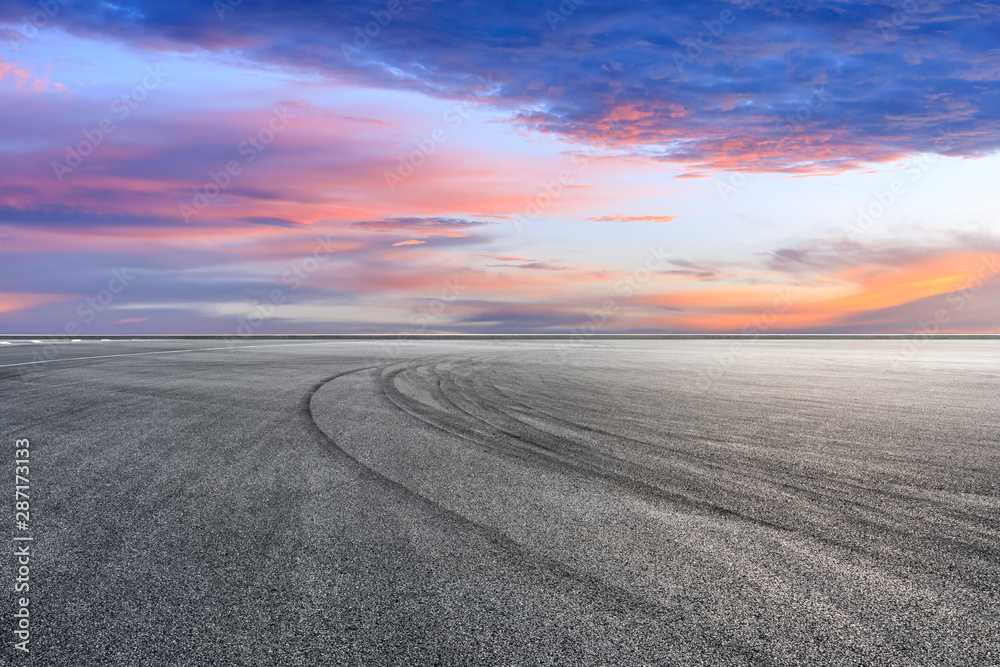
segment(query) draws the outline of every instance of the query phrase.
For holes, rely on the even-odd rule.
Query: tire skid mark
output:
[[[681,503],[787,533],[793,532],[816,541],[874,559],[884,558],[886,554],[858,537],[853,529],[842,535],[828,533],[822,521],[787,525],[691,495],[698,492],[690,484],[697,481],[694,471],[687,477],[669,474],[669,481],[682,489],[666,489],[662,485],[669,472],[651,469],[586,447],[578,438],[567,438],[532,425],[503,410],[507,396],[476,383],[475,379],[489,375],[489,365],[480,363],[489,357],[461,356],[421,358],[382,373],[378,383],[384,395],[400,409],[423,422],[491,450],[563,472],[572,471],[655,500]],[[925,528],[923,534],[951,553],[977,556],[988,562],[1000,562],[1000,553],[989,543],[989,535],[996,532],[990,520],[956,510],[930,517],[916,505],[924,501],[896,493],[896,498],[910,506],[892,508],[897,516],[901,513]],[[904,528],[888,520],[890,513],[882,508],[837,495],[840,490],[831,485],[813,488],[752,474],[750,478],[777,488],[790,489],[811,501],[812,510],[842,524],[841,509],[845,504],[854,508],[851,518],[855,527],[863,526],[872,533],[896,533],[901,539],[912,536],[912,526]],[[674,452],[726,476],[716,481],[715,491],[733,505],[745,504],[746,471],[709,463],[698,457]],[[403,377],[428,393],[438,408],[406,394],[396,383]],[[914,561],[910,566],[919,571],[926,565]],[[470,380],[459,373],[471,366]],[[942,530],[941,519],[951,519],[949,527]],[[561,420],[571,432],[578,425]],[[535,410],[519,402],[529,415]],[[608,437],[627,439],[613,434]],[[856,485],[846,482],[848,489]]]
[[[517,405],[524,414],[561,423],[569,430],[579,429],[635,444],[655,453],[669,452],[690,461],[694,461],[705,468],[737,478],[739,482],[748,477],[777,489],[789,489],[817,501],[829,501],[849,505],[874,518],[869,524],[884,531],[893,529],[891,525],[878,519],[884,518],[884,508],[852,499],[849,495],[877,494],[912,505],[924,505],[894,509],[903,510],[908,518],[929,527],[932,523],[926,513],[926,505],[934,506],[941,518],[945,516],[957,522],[967,522],[987,531],[994,538],[1000,536],[1000,532],[996,517],[971,511],[960,511],[942,500],[930,499],[863,484],[854,478],[827,478],[825,486],[811,487],[792,483],[788,480],[765,476],[747,467],[734,472],[733,467],[716,463],[709,458],[681,449],[665,446],[658,448],[651,443],[588,426],[574,423],[524,403],[498,388],[493,380],[496,376],[495,370],[489,369],[478,369],[488,383],[483,389],[498,394],[494,404],[502,411],[507,404]],[[717,443],[711,438],[699,436],[693,439],[712,445]],[[744,457],[740,463],[752,465],[753,461]],[[976,538],[980,536],[979,531],[972,531]],[[815,507],[821,512],[824,507]]]
[[[569,580],[591,591],[594,597],[603,601],[601,606],[610,609],[629,608],[631,612],[641,614],[658,622],[687,620],[684,614],[620,587],[611,584],[597,576],[577,569],[564,562],[534,551],[530,551],[499,529],[480,523],[425,496],[371,467],[342,447],[319,425],[313,413],[312,402],[317,393],[325,386],[345,376],[378,369],[380,377],[390,366],[371,366],[336,373],[313,384],[303,398],[299,412],[311,423],[311,428],[330,452],[349,461],[360,475],[388,489],[394,494],[447,523],[460,526],[477,534],[495,548],[507,554],[513,564],[528,571],[541,570],[557,577]],[[749,661],[760,660],[762,648],[751,646],[739,638],[728,634],[708,642],[711,647],[733,652]],[[438,429],[438,424],[427,421],[414,414],[422,422]],[[468,437],[456,432],[458,436],[469,441]],[[381,389],[381,382],[377,382],[376,388]]]
[[[410,365],[381,374],[379,385],[385,395],[402,410],[443,431],[459,435],[481,446],[485,438],[493,450],[507,454],[516,453],[547,463],[549,467],[564,472],[568,470],[596,479],[654,501],[668,501],[697,508],[773,529],[782,533],[795,532],[795,529],[744,513],[631,477],[620,471],[629,467],[628,461],[586,450],[578,444],[528,426],[520,433],[490,422],[478,415],[459,409],[459,415],[436,412],[425,404],[406,395],[396,387],[395,380],[401,373],[414,368]],[[439,373],[434,384],[439,384],[447,379]],[[536,436],[549,440],[545,445],[538,442]],[[424,359],[424,367],[431,360]],[[613,468],[609,471],[604,465],[609,465]],[[449,398],[449,403],[454,404],[454,400]]]
[[[649,452],[661,454],[666,452],[707,469],[743,481],[749,478],[777,490],[790,490],[816,501],[831,501],[852,506],[871,517],[870,526],[888,530],[889,525],[877,519],[883,516],[881,508],[851,498],[847,495],[858,489],[870,492],[876,492],[909,503],[918,502],[918,498],[902,494],[892,493],[844,480],[830,480],[826,487],[809,487],[789,481],[763,475],[748,467],[735,471],[733,467],[714,462],[711,458],[683,449],[666,446],[658,447],[653,443],[610,432],[599,428],[574,423],[542,410],[528,406],[491,384],[485,390],[496,392],[503,400],[497,399],[497,408],[517,419],[515,415],[503,407],[506,401],[514,410],[526,417],[558,423],[568,430],[578,429],[604,437],[633,443]],[[959,520],[969,520],[985,526],[990,526],[989,517],[965,514],[955,510],[942,501],[925,501],[936,506],[950,517]],[[909,518],[926,523],[925,513],[916,508],[906,514]],[[692,438],[710,445],[717,444],[715,440],[704,436]],[[817,506],[816,511],[826,511],[831,515],[835,513],[834,509],[826,510],[821,506]],[[667,471],[656,470],[660,477]],[[688,478],[674,477],[679,482]],[[829,489],[827,494],[821,489]]]

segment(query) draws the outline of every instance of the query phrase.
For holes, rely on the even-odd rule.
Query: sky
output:
[[[922,0],[649,2],[346,0],[331,3],[213,0],[163,2],[43,1],[0,3],[0,333],[62,334],[499,333],[1000,333],[1000,127],[1000,3]]]

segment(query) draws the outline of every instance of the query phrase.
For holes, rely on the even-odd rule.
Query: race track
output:
[[[1000,349],[995,341],[933,340],[911,350],[900,340],[806,340],[468,341],[322,341],[117,340],[62,343],[53,359],[35,363],[41,344],[21,342],[0,347],[4,497],[13,497],[14,440],[31,439],[31,665],[470,665],[1000,664]],[[0,563],[5,609],[13,609],[14,559]],[[0,664],[30,664],[15,649],[7,620]]]

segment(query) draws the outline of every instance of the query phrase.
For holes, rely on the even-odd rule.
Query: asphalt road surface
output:
[[[646,664],[999,665],[1000,657],[1000,349],[994,341],[805,341],[643,340],[584,345],[564,341],[466,342],[247,341],[231,349],[219,341],[76,342],[58,346],[51,361],[33,363],[44,343],[0,346],[0,463],[6,535],[30,534],[30,656],[15,651],[12,612],[2,614],[0,663],[43,665],[619,665]],[[19,533],[13,517],[15,442],[30,439],[30,528]],[[0,609],[15,610],[15,557],[0,558]]]

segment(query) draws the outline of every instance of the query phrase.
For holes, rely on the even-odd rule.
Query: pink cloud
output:
[[[678,219],[680,216],[633,216],[618,214],[618,215],[595,217],[586,218],[591,221],[610,222],[653,222],[658,223],[671,222]]]

